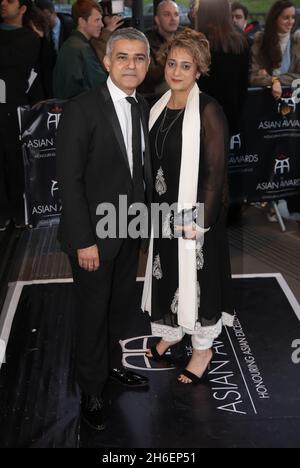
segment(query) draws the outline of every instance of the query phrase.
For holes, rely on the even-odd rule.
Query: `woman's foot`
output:
[[[190,373],[195,377],[194,381],[196,381],[202,377],[209,365],[213,357],[213,353],[212,349],[202,350],[197,350],[193,349],[192,356],[186,368],[186,370]],[[190,384],[193,382],[192,379],[181,373],[178,378],[178,382],[185,384]]]
[[[171,342],[161,339],[156,345],[154,348],[159,356],[160,357],[161,357],[165,354],[169,347],[173,346],[181,341],[182,340],[171,341]],[[153,346],[151,349],[147,350],[146,355],[146,357],[151,358],[157,359],[157,356],[153,356]]]

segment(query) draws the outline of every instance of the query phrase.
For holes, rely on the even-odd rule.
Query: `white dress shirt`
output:
[[[125,145],[127,153],[131,176],[133,175],[133,165],[132,142],[132,131],[131,108],[131,104],[126,100],[126,96],[127,97],[132,97],[136,99],[136,92],[129,96],[123,91],[114,84],[110,77],[109,77],[107,81],[107,86],[113,102],[115,108],[122,132]],[[143,132],[141,126],[142,140],[142,150],[144,153],[145,147],[145,142]]]
[[[58,54],[59,48],[59,41],[61,29],[61,21],[57,16],[56,21],[56,22],[54,26],[51,31],[52,38],[55,50]]]

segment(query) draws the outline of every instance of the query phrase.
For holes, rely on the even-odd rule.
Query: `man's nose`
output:
[[[128,67],[131,68],[135,68],[136,66],[136,62],[135,58],[128,58]]]

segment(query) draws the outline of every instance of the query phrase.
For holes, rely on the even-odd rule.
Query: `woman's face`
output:
[[[190,52],[184,48],[175,48],[171,50],[167,59],[165,70],[165,79],[171,90],[176,91],[189,91],[194,86],[196,78],[198,78],[200,74],[197,69],[197,67]]]
[[[279,33],[286,33],[291,32],[294,26],[295,22],[295,9],[294,7],[290,7],[283,10],[277,20],[277,28]]]

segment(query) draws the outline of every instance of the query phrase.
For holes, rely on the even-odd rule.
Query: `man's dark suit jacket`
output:
[[[59,49],[62,45],[64,41],[65,42],[71,34],[74,27],[74,22],[71,15],[66,14],[62,13],[57,13],[57,15],[61,22],[61,27],[59,41]]]
[[[116,256],[122,243],[122,239],[99,239],[96,235],[96,225],[100,218],[96,213],[97,206],[101,203],[112,203],[117,209],[117,220],[119,195],[127,195],[130,204],[133,192],[133,184],[123,137],[119,121],[108,89],[106,84],[98,87],[73,99],[66,104],[59,125],[57,137],[57,167],[59,187],[63,206],[59,234],[59,239],[64,250],[68,253],[97,244],[100,252],[100,260],[111,260]],[[137,95],[142,111],[142,121],[145,138],[144,169],[144,175],[147,203],[151,204],[152,192],[152,176],[148,135],[148,114],[147,105],[142,97]]]

